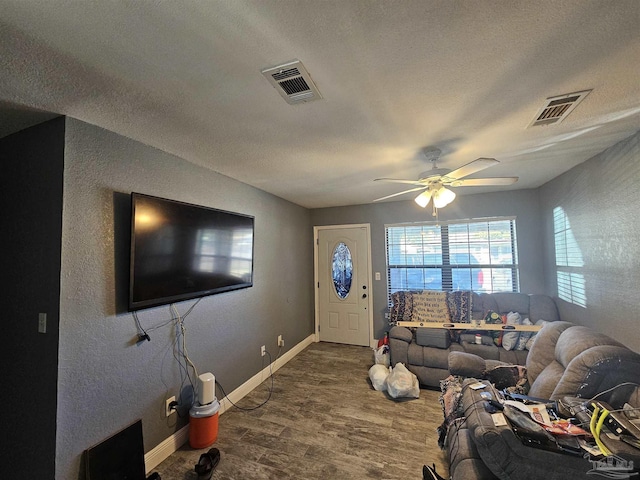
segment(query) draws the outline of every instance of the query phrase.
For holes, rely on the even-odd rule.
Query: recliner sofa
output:
[[[464,334],[460,340],[452,342],[445,348],[419,344],[414,334],[409,328],[394,325],[389,332],[390,358],[392,366],[400,362],[416,375],[421,385],[439,389],[440,381],[449,376],[448,361],[449,353],[453,351],[473,353],[484,359],[501,361],[512,364],[526,365],[528,350],[507,350],[492,344],[491,337],[485,338],[481,346],[467,340]],[[545,295],[529,295],[521,293],[504,292],[488,294],[478,294],[474,292],[472,296],[472,320],[481,320],[491,310],[502,315],[511,312],[519,312],[522,318],[529,318],[532,323],[542,320],[553,322],[561,320],[554,299]],[[449,334],[447,330],[443,328],[443,334]]]
[[[596,396],[618,410],[626,403],[640,408],[640,355],[607,336],[586,327],[559,321],[545,325],[539,333],[527,357],[526,366],[530,387],[528,395],[545,399],[561,400],[567,397],[579,397],[587,400]],[[464,416],[449,427],[445,443],[449,455],[451,480],[529,479],[568,480],[589,478],[586,473],[594,467],[587,459],[539,449],[524,445],[509,426],[496,427],[480,395],[482,391],[463,387],[476,379],[467,379],[463,385],[461,402]],[[482,377],[485,371],[499,363],[492,360],[485,360],[472,354],[456,352],[449,357],[449,367],[452,374]],[[632,447],[627,447],[630,457],[637,467],[639,458]],[[490,384],[486,389],[497,395]],[[601,437],[606,443],[611,440]]]

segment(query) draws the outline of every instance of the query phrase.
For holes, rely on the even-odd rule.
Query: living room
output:
[[[64,76],[83,67],[52,47],[49,52],[38,49],[46,42],[14,20],[2,32],[2,90],[3,122],[30,128],[2,138],[2,159],[8,170],[3,177],[3,225],[9,231],[3,264],[14,281],[8,287],[11,344],[6,347],[5,375],[22,411],[34,412],[28,416],[5,410],[2,418],[16,444],[15,454],[3,461],[2,474],[11,479],[15,463],[25,464],[37,452],[39,478],[78,479],[83,451],[138,418],[143,418],[145,452],[151,451],[185,427],[187,421],[163,415],[166,397],[180,394],[182,378],[171,351],[176,336],[168,307],[139,311],[138,318],[152,340],[136,344],[138,326],[123,302],[128,289],[128,205],[130,192],[140,192],[255,216],[254,287],[202,299],[186,320],[189,354],[200,369],[211,370],[228,393],[238,389],[266,368],[259,351],[262,344],[275,356],[277,335],[285,337],[284,355],[315,339],[314,298],[313,226],[370,224],[372,271],[383,275],[372,283],[374,338],[379,338],[388,327],[384,314],[387,308],[385,224],[433,220],[429,213],[409,199],[374,204],[373,178],[396,174],[393,165],[409,157],[407,145],[388,149],[386,156],[402,150],[382,171],[365,179],[372,191],[367,202],[309,206],[261,188],[259,177],[252,184],[222,174],[226,154],[246,151],[242,143],[226,145],[225,130],[212,134],[206,128],[185,119],[181,143],[153,143],[145,136],[128,135],[139,128],[144,111],[132,112],[125,82],[110,97],[94,95],[90,85],[67,83]],[[634,103],[613,102],[611,109],[597,114],[610,143],[596,151],[588,133],[564,140],[565,146],[551,162],[562,163],[562,156],[582,147],[591,152],[569,169],[538,186],[459,195],[453,203],[439,211],[439,220],[509,216],[517,218],[519,291],[557,296],[553,216],[556,206],[564,208],[583,255],[586,307],[560,301],[562,318],[606,333],[636,351],[640,351],[640,338],[637,333],[635,288],[640,282],[636,259],[640,250],[636,217],[640,202],[636,187],[640,177],[640,128],[636,94]],[[638,81],[629,52],[637,54],[638,35],[620,27],[620,56],[629,59],[628,74]],[[195,156],[193,130],[218,139],[220,152],[204,149]],[[324,148],[346,162],[332,144],[334,132],[329,129],[313,148]],[[610,12],[614,17],[639,15],[633,3],[622,2]],[[410,142],[413,149],[451,137],[421,133],[424,143]],[[72,103],[93,105],[96,116],[84,116],[72,108]],[[38,313],[48,312],[47,334],[37,332]],[[189,159],[219,157],[219,169]],[[195,301],[178,303],[180,314],[186,313]],[[542,97],[563,93],[550,84]],[[340,188],[325,182],[326,198]],[[303,198],[304,187],[283,186]],[[160,121],[154,128],[165,134],[171,126]],[[15,4],[6,9],[20,19],[21,11]],[[549,145],[559,134],[550,132],[542,143]],[[251,155],[247,169],[260,163],[260,158]],[[575,134],[570,118],[561,126]],[[115,113],[110,113],[100,105],[116,105]],[[104,82],[95,70],[87,76]],[[513,65],[514,82],[518,82],[518,67]],[[286,123],[302,120],[294,113]],[[580,85],[598,92],[599,85]],[[149,117],[159,118],[162,106]],[[577,131],[591,125],[584,120]],[[416,160],[411,175],[419,173]],[[25,116],[39,121],[20,122]],[[247,144],[261,141],[245,137]],[[371,154],[379,145],[366,147]],[[524,156],[535,164],[536,156]]]

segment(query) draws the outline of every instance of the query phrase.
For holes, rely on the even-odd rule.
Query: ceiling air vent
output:
[[[294,61],[274,67],[262,70],[261,72],[269,81],[272,85],[289,104],[296,104],[321,99],[322,97],[317,87],[312,80],[310,75],[303,65],[298,59]]]
[[[544,106],[538,112],[533,121],[529,126],[534,126],[549,125],[558,123],[565,119],[576,107],[592,90],[584,90],[586,91],[577,92],[548,98]]]

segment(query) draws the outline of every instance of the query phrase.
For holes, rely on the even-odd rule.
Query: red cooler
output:
[[[214,397],[214,401],[205,405],[201,405],[197,404],[192,407],[189,412],[190,417],[189,426],[189,443],[192,448],[197,449],[205,448],[211,445],[217,440],[218,432],[218,414],[220,406],[219,402]]]

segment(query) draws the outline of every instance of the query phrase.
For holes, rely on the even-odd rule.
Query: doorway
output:
[[[369,224],[314,227],[314,237],[315,267],[316,341],[322,341],[367,346],[373,346],[373,325],[371,283],[371,259],[370,228]]]

